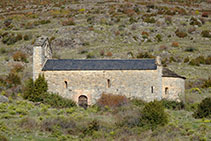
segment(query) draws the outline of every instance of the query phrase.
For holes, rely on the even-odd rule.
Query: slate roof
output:
[[[163,74],[162,77],[174,77],[178,78],[187,79],[184,77],[179,75],[172,71],[167,68],[163,68],[162,73]]]
[[[157,65],[155,63],[155,59],[144,59],[118,60],[100,60],[88,59],[80,60],[66,59],[62,59],[56,60],[50,59],[48,60],[47,60],[42,70],[45,71],[58,71],[77,70],[155,70],[157,69]]]

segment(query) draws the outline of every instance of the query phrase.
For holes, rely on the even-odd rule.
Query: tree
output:
[[[142,113],[141,121],[141,125],[144,126],[148,126],[153,129],[154,128],[155,128],[159,125],[163,126],[163,125],[167,124],[168,120],[167,114],[165,113],[164,108],[162,104],[162,102],[156,101],[152,101],[154,102],[150,102],[146,104],[141,113]]]
[[[44,75],[39,75],[37,79],[36,79],[34,83],[32,79],[29,79],[27,83],[26,82],[26,86],[24,92],[24,96],[23,96],[24,98],[34,102],[39,102],[43,101],[43,95],[47,92],[48,88],[48,85],[46,80],[45,79]]]

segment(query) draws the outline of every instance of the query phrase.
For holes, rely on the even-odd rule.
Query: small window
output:
[[[151,93],[155,92],[154,91],[154,89],[152,85],[151,87]]]
[[[65,88],[67,89],[68,88],[68,84],[67,81],[63,81],[65,82]]]
[[[110,79],[107,79],[107,84],[109,89],[111,86],[111,84]]]
[[[169,92],[169,90],[167,86],[165,89],[165,94],[167,95]]]

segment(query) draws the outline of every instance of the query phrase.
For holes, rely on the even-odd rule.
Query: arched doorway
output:
[[[80,97],[79,95],[78,101],[78,105],[84,108],[85,110],[87,108],[88,104],[88,100],[87,96],[83,95],[81,95]]]

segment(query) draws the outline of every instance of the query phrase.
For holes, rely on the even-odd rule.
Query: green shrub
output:
[[[204,37],[211,38],[211,31],[207,30],[203,30],[201,33],[202,37]]]
[[[197,50],[198,49],[196,49],[192,47],[189,47],[184,50],[187,52],[193,52]]]
[[[24,117],[26,118],[21,119],[19,123],[18,123],[20,127],[28,129],[33,129],[37,127],[38,125],[38,124],[35,119],[28,117]]]
[[[184,59],[184,63],[188,63],[189,61],[189,57],[187,57]]]
[[[26,87],[24,88],[24,92],[23,96],[24,98],[34,102],[39,102],[43,101],[43,100],[42,96],[47,92],[48,88],[47,82],[44,77],[44,75],[39,75],[39,76],[35,81],[34,83],[32,79],[29,79],[26,84]]]
[[[59,128],[61,130],[66,131],[66,133],[70,132],[74,130],[75,130],[76,126],[75,122],[73,120],[64,118],[60,117],[62,118],[48,118],[43,121],[42,121],[41,125],[41,129],[42,129],[46,131],[53,132],[55,132],[56,128],[58,129]]]
[[[23,37],[25,41],[27,41],[31,39],[31,37],[29,35],[25,34],[24,37]]]
[[[147,23],[155,23],[156,22],[155,18],[151,17],[146,17],[146,19],[145,17],[143,21]]]
[[[139,106],[143,106],[147,103],[146,102],[140,99],[134,98],[129,101],[134,105]]]
[[[201,26],[203,24],[199,21],[201,20],[196,19],[198,18],[191,17],[190,21],[190,25],[196,25]]]
[[[166,112],[165,114],[164,108],[162,104],[162,102],[156,101],[155,99],[155,101],[147,103],[141,112],[142,115],[140,121],[141,119],[141,126],[147,126],[153,129],[160,125],[163,126],[168,123],[168,117]]]
[[[111,107],[115,107],[113,108],[118,107],[124,105],[128,103],[128,99],[124,96],[120,95],[107,94],[103,93],[100,98],[99,100],[98,98],[97,104],[98,106],[103,107],[107,106]]]
[[[171,101],[164,99],[163,98],[162,103],[165,108],[175,110],[179,110],[184,109],[185,106],[183,102]]]
[[[189,63],[189,65],[196,66],[200,66],[200,62],[194,59],[192,59]]]
[[[0,54],[4,54],[8,52],[4,47],[1,47],[0,50]]]
[[[147,52],[143,53],[140,52],[137,56],[137,58],[154,58],[156,57],[151,54]]]
[[[44,75],[39,75],[39,76],[35,81],[35,82],[31,79],[29,79],[26,83],[26,87],[25,85],[24,91],[23,98],[35,102],[41,102],[45,104],[47,104],[53,107],[58,108],[64,108],[76,106],[75,102],[72,101],[72,100],[64,98],[56,94],[52,94],[47,92],[48,88],[47,82],[44,77]]]
[[[202,101],[198,106],[196,111],[194,112],[193,116],[196,118],[211,118],[211,97],[208,97],[203,100]]]
[[[6,137],[0,134],[0,141],[8,141]]]
[[[88,125],[88,127],[87,127],[82,131],[84,136],[88,135],[92,135],[94,131],[98,131],[100,127],[99,122],[98,120],[95,120],[91,121]]]
[[[42,100],[43,98],[42,102],[45,104],[47,104],[51,106],[51,107],[58,108],[68,108],[76,106],[76,103],[70,99],[64,98],[63,97],[58,95],[59,94],[48,93],[46,93],[42,95]]]
[[[162,36],[159,34],[157,34],[156,37],[157,41],[160,42],[162,41]]]
[[[20,84],[21,84],[21,80],[19,76],[17,74],[13,73],[8,73],[10,74],[6,77],[6,81],[8,85],[8,87],[12,88],[10,87],[16,86]]]
[[[205,64],[210,65],[211,65],[211,56],[208,56],[205,60]]]
[[[202,85],[202,88],[207,88],[211,87],[211,77],[210,76],[207,80],[206,79]]]

